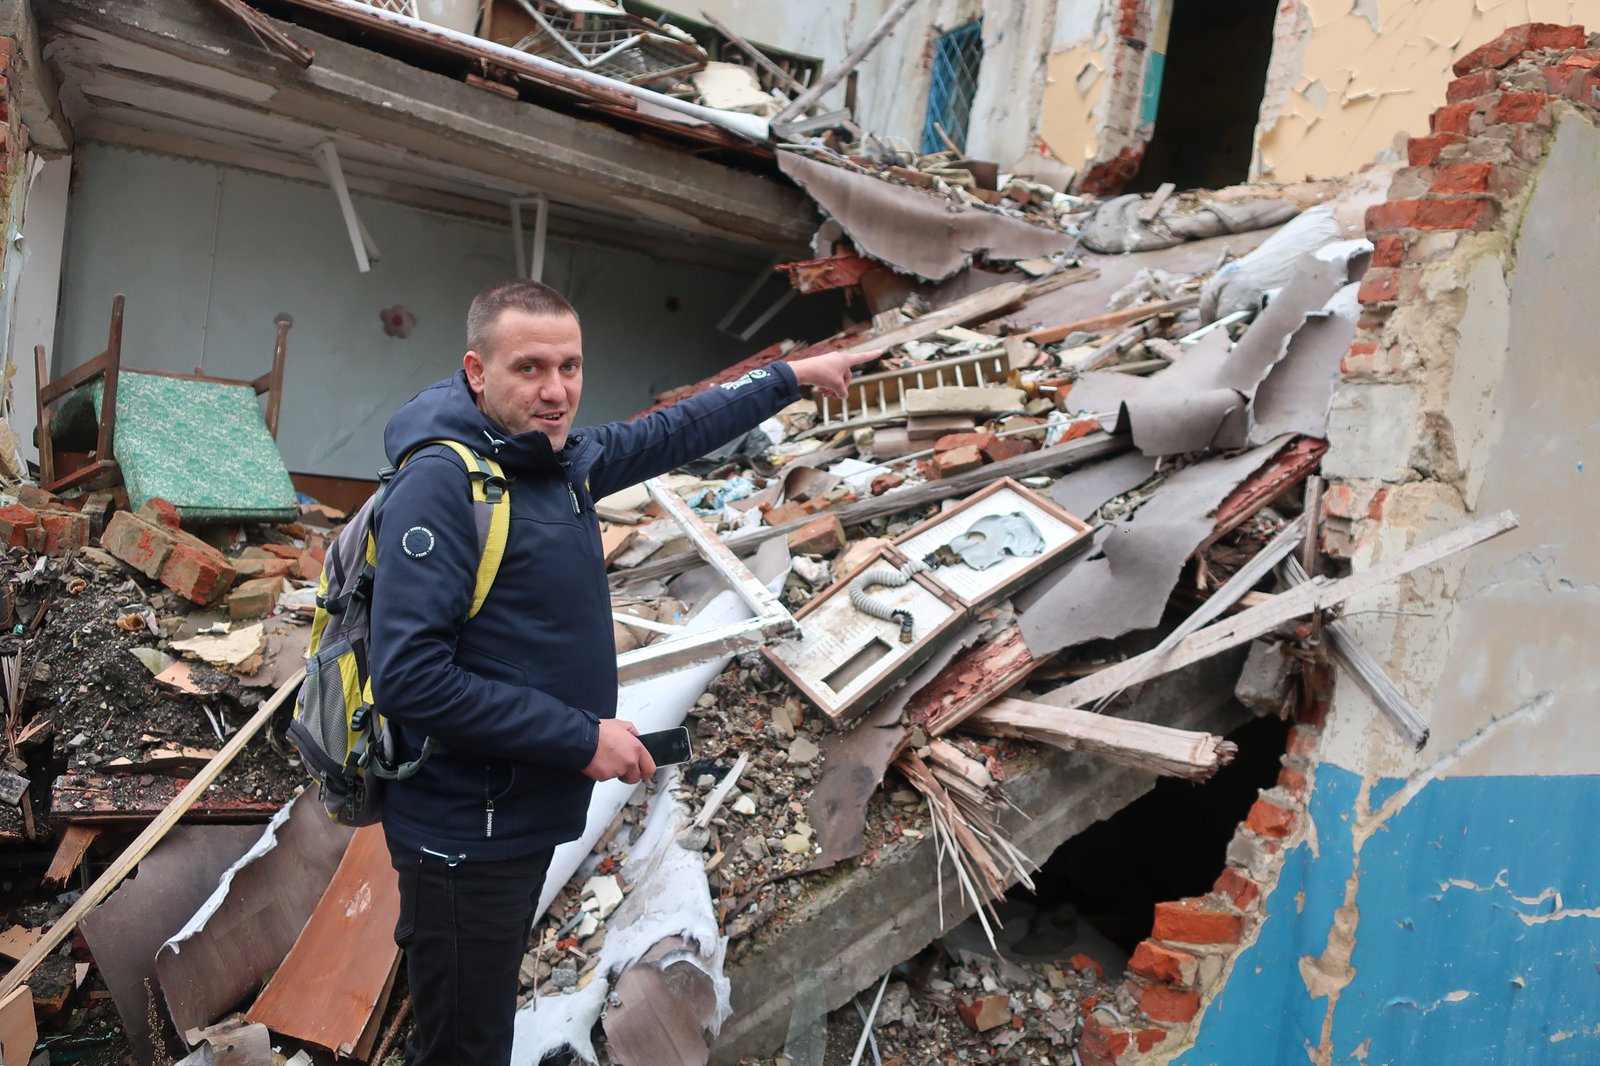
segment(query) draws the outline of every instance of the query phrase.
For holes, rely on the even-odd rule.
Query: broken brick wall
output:
[[[1153,129],[1142,107],[1151,73],[1152,57],[1164,47],[1158,27],[1164,26],[1171,0],[1063,0],[1058,4],[1055,34],[1046,64],[1046,83],[1037,123],[1038,147],[1079,172],[1074,188],[1083,193],[1114,194],[1136,173]]]
[[[1588,1062],[1600,1055],[1592,1002],[1593,959],[1600,956],[1600,904],[1586,828],[1600,799],[1600,754],[1587,739],[1600,680],[1590,661],[1592,619],[1600,616],[1600,496],[1587,485],[1600,444],[1600,379],[1591,356],[1600,310],[1591,293],[1600,253],[1600,41],[1577,27],[1517,27],[1463,58],[1428,134],[1409,140],[1409,161],[1367,223],[1377,254],[1361,290],[1364,312],[1330,422],[1322,548],[1357,570],[1505,508],[1520,514],[1520,528],[1346,605],[1345,621],[1427,720],[1432,738],[1414,753],[1357,685],[1311,676],[1282,776],[1239,828],[1213,893],[1158,908],[1154,932],[1134,955],[1119,1006],[1135,1013],[1096,1012],[1084,1034],[1085,1063],[1106,1063],[1543,1061]]]

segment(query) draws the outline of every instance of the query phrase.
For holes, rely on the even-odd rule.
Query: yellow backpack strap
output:
[[[475,516],[480,542],[480,561],[475,581],[474,594],[468,617],[474,617],[481,608],[493,584],[504,556],[509,531],[510,505],[508,486],[501,466],[495,461],[482,456],[464,444],[450,440],[439,440],[434,442],[448,447],[458,455],[466,466],[471,484]]]

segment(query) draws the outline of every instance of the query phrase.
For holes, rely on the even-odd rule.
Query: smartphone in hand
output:
[[[650,754],[658,767],[686,762],[692,757],[689,733],[686,727],[680,727],[638,735],[638,739]]]

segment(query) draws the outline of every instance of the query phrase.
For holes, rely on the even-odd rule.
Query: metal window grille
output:
[[[361,0],[368,6],[383,10],[408,16],[414,18],[418,17],[416,0]]]
[[[943,152],[948,147],[938,131],[965,152],[971,108],[977,87],[979,69],[983,53],[981,19],[940,35],[935,45],[929,95],[921,146],[923,153]]]

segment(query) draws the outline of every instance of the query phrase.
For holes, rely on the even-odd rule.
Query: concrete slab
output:
[[[902,838],[878,852],[871,866],[852,864],[803,881],[802,896],[786,905],[751,939],[733,944],[727,972],[733,987],[733,1011],[712,1052],[712,1066],[731,1066],[743,1058],[770,1054],[783,1044],[797,1001],[817,1010],[832,1010],[878,979],[888,967],[911,956],[974,913],[947,870],[943,882],[942,914],[933,838]],[[1047,750],[1013,771],[1005,787],[1028,818],[1013,813],[1002,821],[1014,844],[1040,863],[1069,838],[1122,809],[1154,786],[1153,776],[1086,756]],[[1244,648],[1147,684],[1124,716],[1181,728],[1227,733],[1251,719],[1250,713],[1231,699]]]

